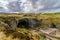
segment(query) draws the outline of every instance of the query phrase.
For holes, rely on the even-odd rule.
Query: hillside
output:
[[[38,14],[37,16],[36,14],[0,14],[0,34],[1,36],[0,36],[0,40],[47,40],[48,39],[50,40],[51,39],[52,40],[52,39],[55,40],[55,37],[56,37],[56,40],[58,39],[60,39],[60,36],[56,36],[59,35],[60,32],[59,30],[60,30],[60,14],[59,13],[57,14],[55,13],[55,14],[51,14],[51,13],[50,14]],[[52,34],[56,34],[56,35],[52,35]],[[49,36],[49,38],[45,36]],[[54,30],[52,30],[53,28]],[[55,30],[56,28],[57,30]],[[50,29],[51,31],[49,31]],[[53,33],[52,32],[53,31]],[[49,33],[51,33],[49,34]],[[48,31],[49,31],[49,32]],[[56,31],[56,32],[55,32]],[[45,34],[45,35],[44,35]],[[51,34],[51,35],[50,34]],[[54,38],[54,39],[53,38]]]

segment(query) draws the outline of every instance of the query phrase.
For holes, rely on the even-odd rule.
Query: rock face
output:
[[[36,25],[38,21],[34,19],[28,20],[30,19],[25,18],[20,20],[19,21],[17,25],[17,27],[19,27],[24,28],[22,27],[27,28],[34,28]]]
[[[17,26],[17,20],[14,18],[7,19],[9,18],[5,19],[4,23],[8,25],[9,28],[15,30]]]

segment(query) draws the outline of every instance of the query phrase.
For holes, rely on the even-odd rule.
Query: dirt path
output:
[[[40,28],[40,33],[45,35],[47,38],[48,40],[48,38],[54,40],[59,40],[60,38],[59,36],[53,35],[48,34],[53,31],[55,31],[55,29],[49,30],[51,29],[44,31],[46,30],[41,30]]]

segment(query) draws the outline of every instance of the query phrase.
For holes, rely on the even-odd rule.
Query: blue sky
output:
[[[19,13],[23,12],[25,13],[32,12],[38,12],[36,13],[43,12],[60,12],[60,0],[0,0],[0,12],[21,12]]]

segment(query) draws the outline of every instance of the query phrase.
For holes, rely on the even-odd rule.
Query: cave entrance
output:
[[[19,20],[18,25],[17,23],[17,27],[22,28],[28,28],[29,24],[29,20],[26,18]]]

